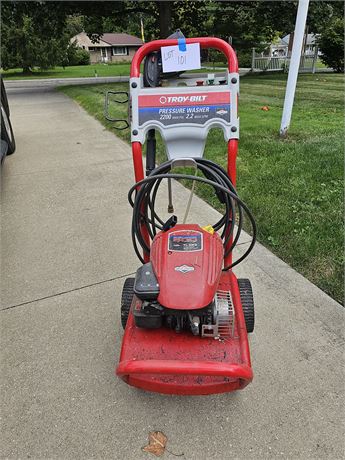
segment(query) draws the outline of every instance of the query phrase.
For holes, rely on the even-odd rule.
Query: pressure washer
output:
[[[124,330],[120,359],[115,373],[131,386],[160,393],[191,395],[219,393],[244,388],[253,378],[247,334],[254,331],[254,304],[251,284],[248,279],[236,279],[233,268],[246,258],[254,246],[256,233],[255,221],[248,207],[240,198],[236,190],[236,162],[239,134],[238,104],[239,82],[238,64],[235,52],[229,44],[218,38],[186,38],[180,36],[149,42],[138,48],[131,65],[129,102],[131,138],[135,183],[128,193],[129,202],[133,209],[131,234],[134,249],[141,263],[134,277],[127,278],[123,287],[121,305],[121,319]],[[223,53],[227,59],[227,69],[224,76],[185,76],[180,72],[164,74],[162,67],[162,51],[167,47],[181,45],[185,48],[197,43],[202,51],[213,48]],[[224,211],[216,222],[203,227],[195,223],[186,223],[195,184],[207,184],[222,204]],[[181,179],[193,183],[185,217],[181,223],[175,214],[164,220],[157,212],[157,195],[163,183],[168,182],[168,212],[173,212],[172,184]],[[221,128],[227,145],[227,169],[203,157],[207,136],[211,128]],[[245,217],[251,225],[251,242],[241,256],[234,260],[233,252],[239,241]],[[158,131],[166,147],[167,161],[157,165],[155,132]],[[146,166],[144,174],[143,147],[146,140]],[[144,75],[139,71],[144,60]]]

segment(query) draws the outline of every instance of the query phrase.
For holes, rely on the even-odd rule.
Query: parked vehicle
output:
[[[0,76],[1,82],[1,161],[2,163],[6,155],[14,154],[16,146],[14,135],[10,119],[10,111],[7,97],[6,90],[4,85],[2,76]]]

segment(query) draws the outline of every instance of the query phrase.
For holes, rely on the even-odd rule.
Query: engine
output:
[[[223,260],[223,243],[219,236],[212,228],[207,231],[196,225],[185,225],[181,224],[157,234],[152,243],[150,261],[139,268],[136,274],[134,289],[136,295],[142,302],[136,302],[133,312],[136,326],[141,328],[154,329],[162,327],[168,327],[173,329],[177,332],[187,330],[196,335],[204,337],[228,337],[232,335],[234,324],[234,312],[230,292],[222,291],[218,289],[219,280],[221,275]]]

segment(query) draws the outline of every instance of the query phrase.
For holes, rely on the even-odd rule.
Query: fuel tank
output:
[[[158,301],[163,307],[179,310],[190,310],[203,308],[212,302],[215,295],[221,274],[224,254],[222,240],[216,232],[212,233],[204,230],[196,224],[178,224],[167,231],[158,233],[152,242],[150,259],[159,284],[159,292]]]

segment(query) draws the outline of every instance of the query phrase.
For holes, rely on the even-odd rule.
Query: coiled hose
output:
[[[138,243],[144,252],[150,254],[150,249],[143,236],[142,229],[146,228],[151,239],[155,238],[156,232],[163,230],[164,222],[157,214],[155,210],[155,203],[158,190],[163,179],[184,179],[204,183],[213,187],[218,198],[225,206],[225,212],[219,221],[212,225],[215,231],[219,232],[222,239],[226,256],[234,249],[240,237],[243,223],[243,212],[247,215],[252,227],[252,238],[249,246],[243,255],[230,265],[223,268],[224,272],[241,263],[249,254],[253,248],[256,238],[256,226],[254,218],[246,204],[240,199],[226,171],[220,166],[209,160],[194,157],[198,170],[202,172],[204,177],[185,174],[176,174],[171,172],[172,162],[168,161],[155,168],[148,177],[138,182],[129,190],[128,197],[129,203],[133,207],[132,228],[132,240],[135,251],[142,264],[144,260],[138,248]],[[235,224],[237,214],[238,216],[237,230],[234,236]]]

